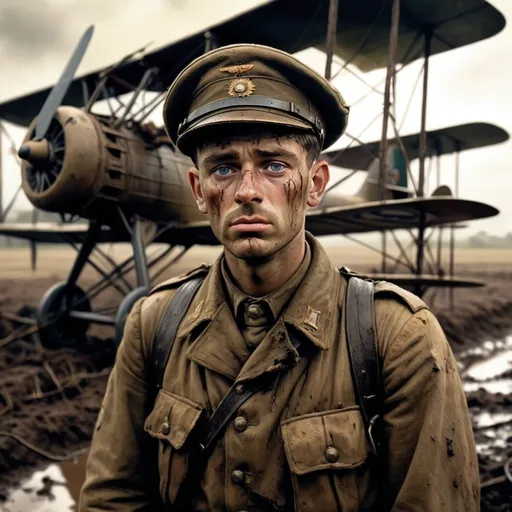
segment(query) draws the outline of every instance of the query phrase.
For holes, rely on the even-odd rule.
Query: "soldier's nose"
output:
[[[260,192],[256,182],[255,177],[253,170],[249,169],[241,172],[240,179],[235,198],[236,202],[241,203],[246,203],[256,201],[261,203],[262,197],[261,192]]]

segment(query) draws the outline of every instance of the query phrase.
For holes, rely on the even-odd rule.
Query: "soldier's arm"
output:
[[[86,468],[86,480],[82,489],[79,507],[79,512],[114,511],[143,511],[156,510],[150,505],[154,495],[150,490],[158,483],[158,478],[152,478],[151,469],[157,466],[156,461],[151,460],[151,450],[148,437],[143,428],[146,414],[148,386],[145,375],[146,355],[141,336],[141,306],[143,299],[136,303],[127,320],[123,339],[118,350],[94,433]]]
[[[434,315],[426,308],[420,308],[414,313],[400,305],[401,311],[397,314],[381,315],[381,334],[385,337],[392,333],[381,345],[382,377],[385,387],[384,418],[385,459],[384,470],[384,491],[388,504],[393,511],[416,511],[429,512],[465,510],[470,511],[480,510],[479,503],[480,495],[478,465],[472,429],[465,397],[453,354],[442,330]]]

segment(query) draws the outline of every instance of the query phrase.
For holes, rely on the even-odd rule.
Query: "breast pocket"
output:
[[[186,475],[187,467],[187,447],[184,445],[203,411],[201,406],[185,398],[175,395],[164,390],[160,390],[152,411],[146,419],[144,428],[147,433],[158,441],[158,459],[160,482],[160,494],[164,503],[174,503],[179,489]]]
[[[359,507],[359,497],[357,477],[361,472],[358,468],[362,468],[366,463],[369,451],[362,417],[359,408],[355,406],[340,410],[334,410],[300,416],[288,419],[280,425],[287,459],[291,474],[295,497],[295,512],[324,511],[357,511]]]

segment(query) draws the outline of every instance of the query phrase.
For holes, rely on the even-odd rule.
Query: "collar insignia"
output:
[[[318,323],[320,316],[321,312],[312,308],[308,305],[308,309],[304,320],[304,324],[308,325],[314,329],[318,329]]]

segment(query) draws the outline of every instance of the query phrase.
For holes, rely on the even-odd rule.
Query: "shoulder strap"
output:
[[[160,322],[153,345],[151,370],[150,377],[150,389],[155,399],[161,387],[164,373],[179,326],[190,305],[193,298],[199,287],[203,281],[205,276],[198,276],[183,283],[178,289],[166,308],[161,318]]]
[[[243,383],[235,382],[214,411],[208,423],[207,431],[203,440],[200,444],[201,451],[205,451],[217,437],[228,422],[237,411],[241,405],[256,393],[268,388],[268,382],[263,378],[248,381]],[[290,329],[289,336],[292,345],[298,352],[301,346],[301,339],[297,337],[294,331]]]
[[[379,448],[377,438],[373,431],[375,424],[380,416],[380,394],[379,390],[380,378],[379,363],[375,337],[374,314],[374,285],[372,281],[365,280],[354,275],[349,275],[345,303],[346,311],[345,320],[348,350],[357,402],[359,403],[373,451],[377,453]]]

